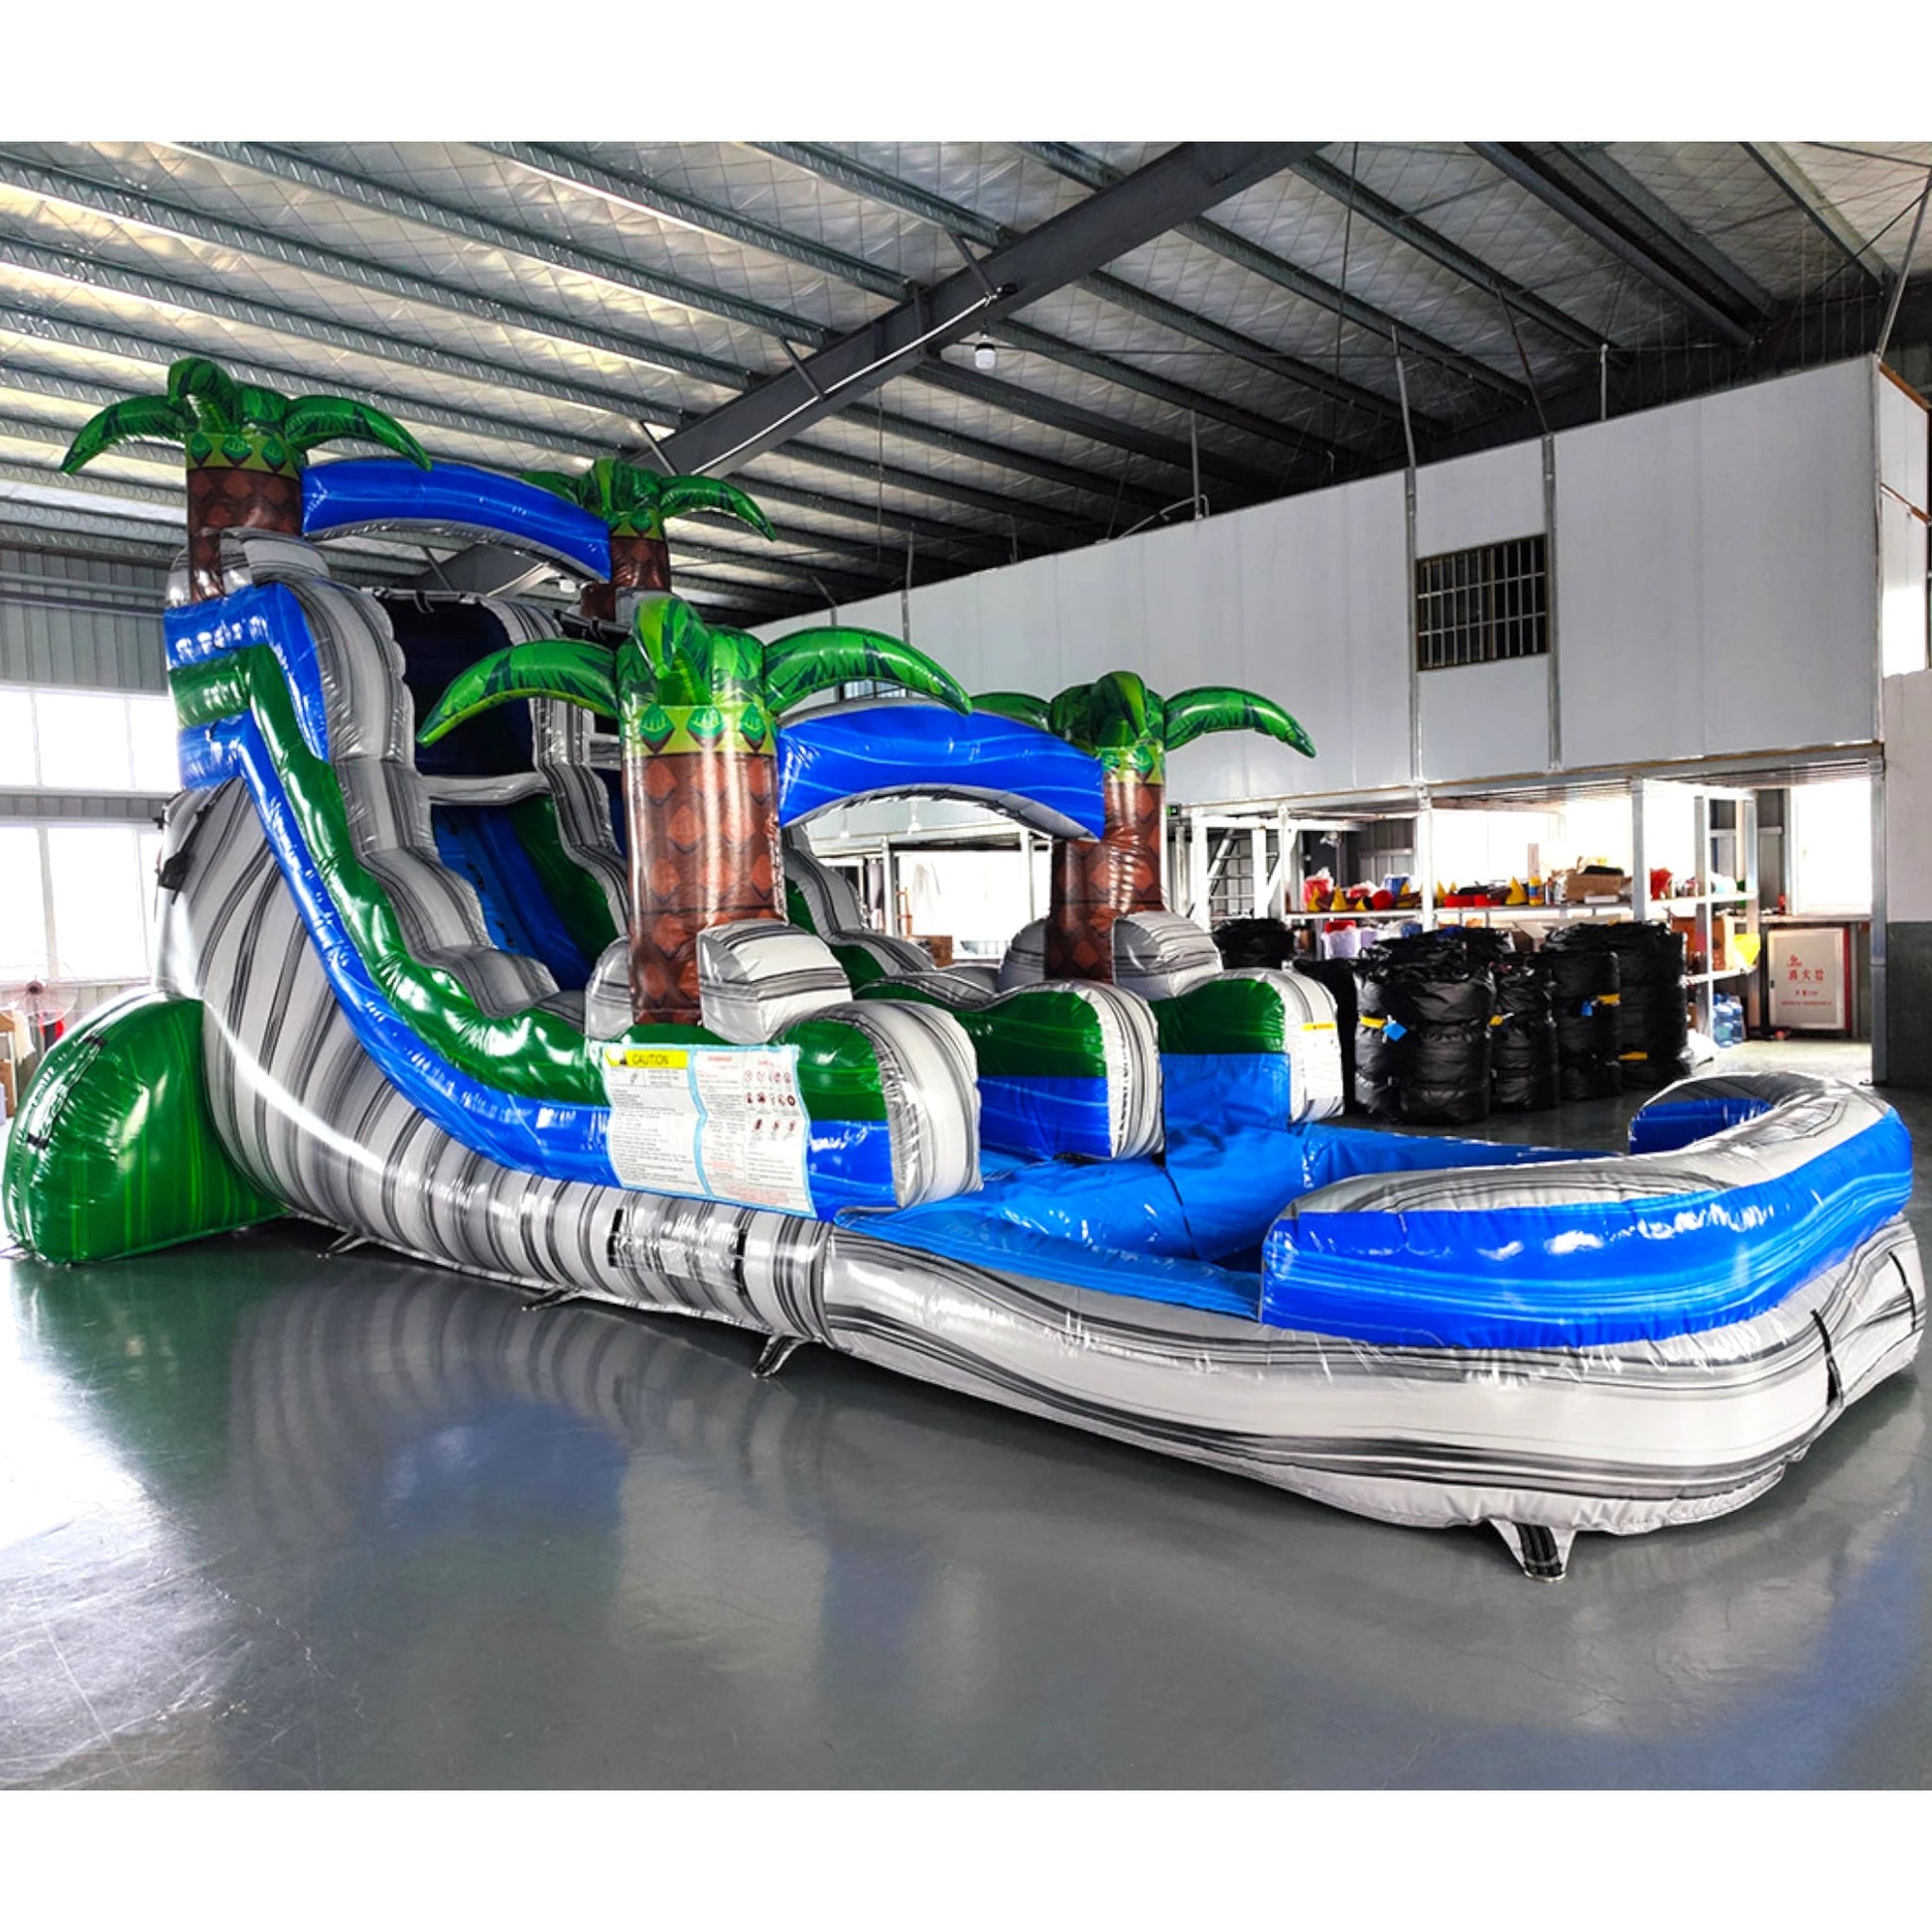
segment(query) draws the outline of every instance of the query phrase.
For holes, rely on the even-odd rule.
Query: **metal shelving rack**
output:
[[[1170,900],[1205,925],[1215,883],[1241,843],[1252,856],[1253,913],[1311,926],[1345,915],[1380,924],[1411,919],[1430,929],[1440,924],[1561,923],[1583,918],[1695,919],[1688,950],[1704,963],[1686,975],[1700,1028],[1711,1032],[1716,989],[1747,980],[1753,968],[1711,965],[1719,913],[1740,910],[1745,932],[1759,932],[1756,794],[1751,789],[1676,779],[1632,778],[1626,788],[1630,819],[1631,885],[1628,897],[1610,901],[1453,907],[1434,905],[1434,822],[1439,809],[1425,788],[1406,798],[1321,802],[1318,814],[1298,812],[1291,801],[1244,807],[1177,807],[1170,847],[1172,875],[1183,888]],[[1413,824],[1414,877],[1424,886],[1424,905],[1381,913],[1351,914],[1302,911],[1301,832],[1357,832],[1390,820]],[[1646,852],[1658,846],[1663,811],[1687,805],[1692,815],[1692,851],[1700,895],[1651,899]],[[1482,796],[1457,792],[1457,805],[1482,808]],[[1735,882],[1742,890],[1710,891],[1717,881]],[[1552,801],[1562,798],[1563,786],[1551,786]]]
[[[1728,910],[1742,911],[1746,933],[1759,932],[1756,798],[1752,790],[1695,782],[1640,779],[1633,787],[1633,897],[1639,916],[1656,919],[1693,917],[1690,954],[1704,963],[1687,974],[1700,1028],[1709,1035],[1713,1030],[1714,999],[1719,986],[1746,981],[1755,969],[1732,964],[1718,969],[1713,962],[1718,913]],[[1650,899],[1646,851],[1655,829],[1651,817],[1676,795],[1691,806],[1696,876],[1703,889],[1698,895]],[[1731,883],[1723,892],[1710,890],[1720,880]]]

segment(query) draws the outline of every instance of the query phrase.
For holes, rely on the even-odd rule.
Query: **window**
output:
[[[146,792],[172,794],[180,785],[177,722],[171,697],[113,692],[0,687],[0,786],[87,792]]]
[[[33,697],[29,691],[15,688],[0,688],[0,785],[29,789],[37,784]]]
[[[49,969],[41,856],[41,833],[34,825],[0,824],[0,984],[12,984],[47,975]]]
[[[171,697],[132,696],[126,699],[134,789],[171,795],[181,788],[178,718]]]
[[[1787,901],[1793,914],[1869,914],[1871,907],[1871,799],[1869,778],[1862,776],[1798,785],[1790,791],[1787,824]]]
[[[132,789],[125,699],[112,692],[43,691],[34,693],[40,783],[44,787],[75,791]]]
[[[68,981],[109,981],[144,978],[150,969],[149,932],[153,875],[143,873],[142,829],[131,825],[48,826],[47,847],[52,891],[56,970]]]
[[[1516,659],[1545,653],[1549,650],[1547,554],[1546,537],[1541,533],[1508,541],[1416,560],[1418,665],[1425,670]]]

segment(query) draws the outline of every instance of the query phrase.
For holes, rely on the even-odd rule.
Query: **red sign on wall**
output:
[[[1776,929],[1766,940],[1770,954],[1769,991],[1770,1025],[1774,1028],[1845,1033],[1850,1025],[1849,933],[1842,927]]]

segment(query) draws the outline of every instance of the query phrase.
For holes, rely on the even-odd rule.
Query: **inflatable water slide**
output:
[[[600,462],[583,476],[515,479],[430,462],[403,429],[363,404],[247,389],[198,357],[80,432],[69,468],[132,436],[184,443],[191,524],[165,622],[186,788],[169,808],[160,870],[157,983],[91,1017],[51,1051],[23,1100],[3,1173],[8,1226],[40,1258],[92,1264],[288,1215],[535,1294],[705,1317],[766,1336],[760,1373],[813,1343],[954,1390],[1403,1525],[1494,1525],[1528,1575],[1561,1578],[1578,1531],[1626,1534],[1723,1515],[1767,1490],[1851,1402],[1913,1359],[1925,1320],[1903,1126],[1869,1091],[1795,1075],[1693,1078],[1650,1100],[1615,1157],[1372,1131],[1344,1123],[1334,1006],[1318,982],[1282,971],[1224,971],[1208,935],[1165,907],[1160,889],[1165,756],[1208,730],[1258,730],[1311,752],[1304,727],[1264,695],[1210,686],[1162,697],[1124,670],[1046,698],[967,692],[903,639],[833,623],[767,639],[707,621],[670,589],[664,518],[706,511],[767,526],[733,484]],[[844,877],[814,860],[804,825],[834,805],[901,794],[974,799],[1054,840],[1051,905],[995,966],[938,967],[914,942],[871,930]],[[580,578],[578,612],[451,591],[361,591],[330,575],[329,541],[370,530],[487,541]],[[391,452],[309,467],[309,449],[343,436]]]

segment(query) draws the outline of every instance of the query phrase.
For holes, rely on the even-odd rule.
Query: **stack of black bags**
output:
[[[1629,1088],[1658,1088],[1689,1074],[1685,935],[1660,922],[1617,921],[1607,923],[1577,922],[1554,933],[1543,948],[1555,981],[1562,1099],[1597,1099]]]
[[[1490,1109],[1490,1038],[1497,989],[1482,946],[1472,947],[1459,928],[1382,942],[1363,953],[1355,968],[1359,1013],[1354,1089],[1358,1102],[1374,1115],[1415,1123],[1468,1124],[1486,1119]]]
[[[1660,1088],[1691,1074],[1686,975],[1687,945],[1685,934],[1661,922],[1617,922],[1602,928],[1603,937],[1618,958],[1621,973],[1618,1015],[1619,1055],[1624,1088]]]
[[[1553,970],[1540,953],[1514,950],[1503,934],[1482,934],[1494,944],[1489,966],[1496,990],[1495,1023],[1491,1035],[1492,1106],[1498,1111],[1535,1111],[1556,1106],[1559,1098],[1559,1054]]]
[[[1290,928],[1284,921],[1266,917],[1249,917],[1228,920],[1213,928],[1212,937],[1226,968],[1284,968],[1292,957],[1294,942]]]
[[[1622,1091],[1619,1050],[1620,958],[1603,937],[1609,928],[1587,920],[1563,925],[1548,938],[1540,954],[1551,977],[1559,1059],[1558,1076],[1560,1099],[1569,1102],[1611,1097]]]

